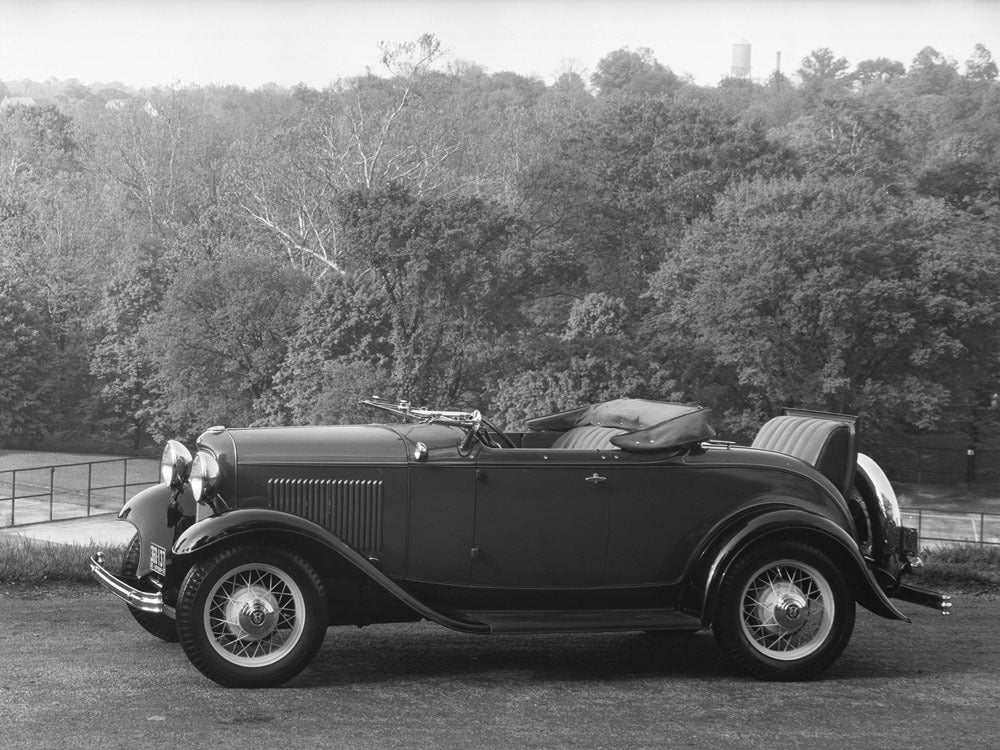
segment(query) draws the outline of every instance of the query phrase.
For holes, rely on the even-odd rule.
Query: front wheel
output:
[[[226,687],[269,687],[283,683],[297,674],[310,662],[322,643],[327,625],[326,601],[322,583],[312,567],[298,555],[282,549],[263,550],[248,546],[233,546],[191,566],[180,588],[177,605],[177,628],[181,644],[193,665],[209,678]]]
[[[737,559],[722,582],[713,627],[717,640],[727,657],[751,676],[765,680],[792,681],[812,678],[824,671],[838,658],[850,639],[855,621],[855,602],[844,576],[825,552],[805,542],[770,543],[749,551]]]

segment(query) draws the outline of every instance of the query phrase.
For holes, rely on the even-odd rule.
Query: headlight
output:
[[[209,453],[202,451],[196,454],[191,467],[190,478],[191,489],[196,501],[201,502],[207,500],[215,491],[217,487],[220,473],[218,463],[214,456]]]
[[[169,440],[166,445],[162,455],[160,467],[160,474],[162,482],[176,489],[180,489],[187,480],[192,461],[191,454],[185,446],[176,440]]]

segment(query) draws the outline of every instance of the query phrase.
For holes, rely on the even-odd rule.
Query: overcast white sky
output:
[[[744,39],[752,44],[752,76],[765,79],[773,70],[780,51],[782,71],[791,76],[809,52],[825,45],[854,65],[864,59],[886,57],[909,64],[920,49],[929,45],[962,65],[980,42],[1000,61],[1000,0],[699,0],[368,0],[0,0],[0,80],[74,78],[88,84],[118,81],[131,85],[235,84],[253,88],[269,82],[290,86],[301,82],[316,87],[378,67],[378,41],[410,42],[426,31],[435,34],[453,59],[481,63],[490,73],[506,70],[550,80],[568,68],[588,76],[602,57],[619,48],[651,48],[658,60],[680,74],[691,74],[698,84],[713,85],[729,71],[733,44]]]

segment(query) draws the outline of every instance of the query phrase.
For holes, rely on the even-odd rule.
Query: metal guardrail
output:
[[[903,524],[917,529],[920,547],[968,544],[983,546],[1000,546],[1000,514],[996,514],[974,511],[966,511],[905,507],[901,509]]]
[[[0,528],[64,519],[86,517],[97,514],[116,512],[130,496],[130,491],[152,486],[158,481],[158,463],[151,459],[123,458],[0,471]]]

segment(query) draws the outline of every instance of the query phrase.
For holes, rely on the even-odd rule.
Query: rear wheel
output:
[[[322,582],[309,564],[300,556],[282,549],[262,550],[256,547],[235,545],[193,565],[181,585],[177,605],[177,627],[182,646],[193,665],[209,678],[226,687],[266,687],[281,684],[299,673],[310,661],[322,643],[327,625],[327,614]]]
[[[153,635],[167,642],[178,642],[178,636],[175,621],[166,615],[144,612],[129,605],[129,610],[134,619],[147,631]],[[141,548],[140,535],[136,533],[128,544],[120,571],[123,578],[135,580]]]
[[[769,543],[744,553],[731,567],[721,585],[713,629],[723,651],[737,666],[758,679],[787,681],[808,679],[821,673],[837,659],[849,641],[855,621],[855,602],[844,576],[825,552],[805,542]]]

